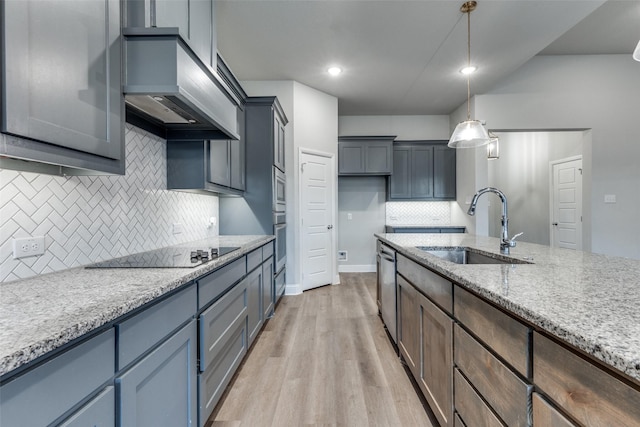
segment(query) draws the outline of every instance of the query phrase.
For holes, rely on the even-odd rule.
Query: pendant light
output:
[[[448,144],[449,147],[456,148],[473,148],[483,146],[489,143],[490,139],[487,131],[483,125],[479,120],[471,120],[470,109],[470,74],[467,74],[467,120],[460,123],[455,128]],[[471,67],[471,47],[470,24],[470,13],[476,9],[477,5],[477,1],[467,1],[461,6],[460,11],[467,14],[468,46],[468,60],[467,67]]]
[[[640,41],[639,41],[637,46],[634,51],[633,56],[632,54],[633,59],[640,62]]]

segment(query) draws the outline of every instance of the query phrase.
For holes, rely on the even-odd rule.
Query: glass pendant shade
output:
[[[448,144],[449,147],[454,148],[473,148],[483,146],[489,143],[490,139],[486,129],[479,120],[468,120],[458,124],[454,130]]]
[[[640,62],[640,41],[639,41],[637,46],[633,54],[633,59]]]

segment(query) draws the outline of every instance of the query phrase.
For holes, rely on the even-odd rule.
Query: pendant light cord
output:
[[[472,67],[471,66],[471,47],[470,24],[470,18],[471,10],[467,11],[468,31],[468,68]],[[467,76],[467,93],[468,97],[467,108],[467,120],[470,121],[470,72]]]

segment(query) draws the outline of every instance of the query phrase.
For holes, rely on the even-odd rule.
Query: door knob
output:
[[[329,225],[328,224],[327,229],[331,230],[333,227],[333,225]]]

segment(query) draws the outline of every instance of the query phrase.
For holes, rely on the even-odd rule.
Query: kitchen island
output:
[[[640,405],[640,292],[640,261],[519,242],[509,256],[514,259],[514,264],[456,264],[429,253],[424,250],[444,248],[467,248],[494,258],[500,258],[499,239],[465,234],[376,234],[377,238],[398,252],[398,346],[405,359],[412,359],[412,347],[420,348],[416,338],[407,341],[406,336],[414,318],[403,312],[416,297],[426,300],[418,312],[426,314],[429,304],[442,315],[436,326],[446,325],[450,330],[442,342],[451,342],[451,357],[445,356],[453,367],[451,382],[461,394],[466,390],[472,395],[481,389],[461,367],[468,364],[470,372],[493,371],[487,360],[496,355],[496,371],[513,376],[515,385],[527,396],[520,419],[516,417],[512,407],[501,409],[483,407],[488,419],[498,414],[503,422],[513,415],[513,425],[528,425],[531,421],[529,408],[533,399],[534,425],[543,425],[539,420],[536,424],[536,408],[543,408],[538,399],[540,390],[567,414],[569,426],[574,419],[584,423],[583,416],[594,417],[580,408],[577,416],[570,405],[581,399],[575,378],[567,380],[569,389],[555,396],[551,390],[565,380],[557,379],[585,360],[585,369],[597,368],[596,377],[604,371],[606,378],[615,378],[614,386],[625,390],[617,400],[630,399],[631,405]],[[443,281],[449,283],[432,296],[419,283],[431,274],[435,279],[426,286]],[[487,350],[483,367],[479,368],[463,354],[465,348],[477,353]],[[551,387],[545,381],[546,369],[555,363],[558,367]],[[442,410],[441,424],[452,424],[454,412]],[[414,350],[414,359],[431,351],[425,338],[423,350]],[[417,361],[414,376],[423,375],[427,369]],[[542,353],[543,349],[557,346],[559,353]],[[569,362],[562,366],[561,356],[566,349]],[[543,363],[548,355],[558,358],[549,365]],[[494,378],[477,378],[478,383],[498,381]],[[429,322],[416,328],[423,332],[429,329]],[[520,358],[510,354],[514,348],[522,353]],[[640,423],[640,414],[629,415],[636,422]],[[403,319],[405,324],[405,343],[401,332]],[[478,402],[486,402],[491,400],[483,394]],[[575,374],[581,377],[592,373],[580,371]],[[454,405],[456,417],[463,410]],[[434,391],[425,385],[426,396]],[[512,340],[504,344],[501,334]],[[606,385],[602,385],[603,392],[610,392]],[[617,395],[611,391],[609,398]]]

